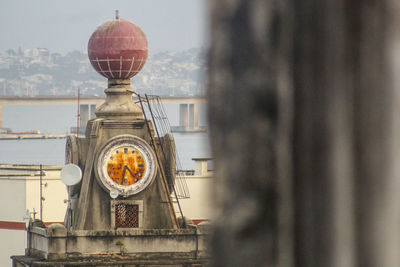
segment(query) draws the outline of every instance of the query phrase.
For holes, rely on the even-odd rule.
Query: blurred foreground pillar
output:
[[[212,266],[299,266],[303,267],[400,266],[400,25],[399,20],[400,2],[387,0],[378,1],[310,0],[294,1],[222,0],[209,2],[211,21],[211,45],[209,57],[209,111],[211,143],[216,161],[216,180],[215,195],[220,214],[216,221],[216,230],[212,243],[214,256]]]

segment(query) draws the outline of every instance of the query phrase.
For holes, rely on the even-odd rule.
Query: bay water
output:
[[[6,105],[3,108],[3,127],[10,128],[15,132],[28,131],[34,130],[39,131],[43,134],[63,134],[68,133],[71,127],[77,124],[77,105],[34,105],[30,106]],[[38,139],[36,140],[0,140],[0,163],[7,164],[32,164],[55,165],[63,165],[65,158],[65,139]],[[194,163],[191,158],[211,157],[207,132],[200,133],[173,133],[175,140],[178,155],[183,169],[194,169]],[[178,125],[179,121],[179,105],[171,104],[164,105],[171,126]],[[205,105],[199,105],[199,125],[206,125]]]

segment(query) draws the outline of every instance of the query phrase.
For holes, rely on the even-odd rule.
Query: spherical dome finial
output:
[[[89,59],[94,69],[106,78],[115,79],[129,79],[138,73],[143,67],[147,59],[148,53],[148,46],[146,37],[140,28],[136,25],[127,20],[120,18],[118,10],[117,10],[115,19],[106,22],[99,26],[93,33],[88,42],[88,53]]]

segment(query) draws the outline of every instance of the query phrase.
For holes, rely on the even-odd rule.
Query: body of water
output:
[[[3,106],[3,127],[10,128],[15,132],[20,131],[38,130],[42,133],[57,134],[68,133],[71,126],[76,126],[76,117],[77,109],[76,105],[42,105],[40,106]],[[38,140],[0,140],[0,163],[17,164],[33,164],[56,165],[63,165],[65,156],[65,139],[40,139]],[[191,158],[206,157],[210,157],[210,153],[207,133],[174,133],[175,140],[178,154],[183,169],[194,169],[194,164]],[[170,121],[171,125],[177,125],[179,120],[179,105],[165,105],[166,112]],[[199,110],[199,125],[206,125],[205,114],[205,106],[200,105]]]

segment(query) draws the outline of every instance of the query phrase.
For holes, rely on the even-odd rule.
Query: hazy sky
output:
[[[73,50],[87,51],[87,43],[92,33],[97,26],[110,19],[114,18],[116,9],[120,10],[120,17],[130,20],[139,26],[146,34],[149,44],[149,50],[151,54],[162,51],[177,51],[197,47],[205,46],[206,14],[206,0],[62,0],[0,0],[0,30],[1,34],[0,45],[0,51],[4,51],[10,48],[17,50],[20,45],[21,49],[40,47],[50,48],[51,52],[65,52]]]

